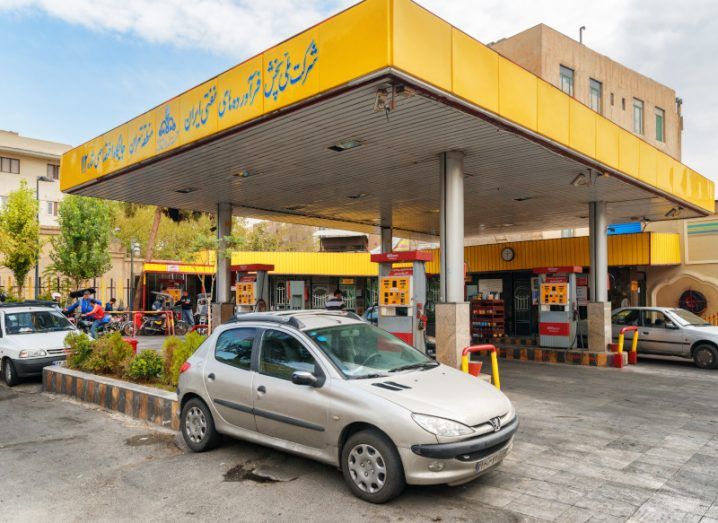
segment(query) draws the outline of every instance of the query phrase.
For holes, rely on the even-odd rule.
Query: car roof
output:
[[[365,323],[361,318],[352,312],[340,311],[312,310],[294,310],[290,311],[276,311],[239,314],[223,325],[236,325],[248,322],[260,322],[280,324],[285,325],[301,330],[313,329],[348,324],[361,324]]]
[[[7,314],[11,313],[26,312],[54,311],[56,311],[56,308],[43,305],[12,304],[15,306],[7,306],[10,304],[5,304],[2,306],[0,306],[0,312],[3,312]]]

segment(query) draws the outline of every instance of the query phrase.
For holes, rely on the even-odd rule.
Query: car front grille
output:
[[[65,348],[61,349],[49,349],[45,352],[49,353],[47,354],[52,356],[57,355],[63,355],[67,353],[67,349],[63,349]]]

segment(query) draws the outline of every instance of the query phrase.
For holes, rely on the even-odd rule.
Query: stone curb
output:
[[[64,394],[81,401],[96,404],[108,410],[120,412],[131,417],[176,430],[179,428],[179,408],[176,393],[165,391],[112,378],[86,373],[60,366],[48,366],[43,369],[42,382],[43,391],[58,394]]]

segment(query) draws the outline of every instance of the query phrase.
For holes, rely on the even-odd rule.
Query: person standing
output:
[[[181,307],[182,320],[190,326],[190,327],[194,325],[194,320],[192,310],[192,302],[187,290],[183,290],[181,296],[179,300],[179,304]]]
[[[325,306],[326,310],[334,310],[338,311],[345,310],[346,306],[341,290],[337,288],[334,292],[333,296],[325,301]]]
[[[112,297],[105,305],[105,310],[106,312],[110,312],[115,310],[116,302],[116,298]]]

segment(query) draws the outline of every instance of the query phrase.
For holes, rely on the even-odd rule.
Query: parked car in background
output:
[[[482,380],[438,363],[392,335],[365,322],[353,314],[335,311],[289,311],[245,314],[216,329],[181,368],[178,390],[181,412],[180,430],[189,448],[199,453],[217,446],[223,434],[287,451],[339,467],[352,494],[369,502],[382,503],[400,494],[406,484],[462,484],[498,466],[511,449],[518,422],[514,407],[502,392]]]
[[[66,356],[65,338],[69,332],[76,332],[76,327],[54,306],[45,302],[0,303],[0,368],[3,379],[10,386],[14,386],[23,378],[41,375],[44,367],[64,360]]]
[[[627,307],[617,309],[612,312],[612,332],[614,340],[617,340],[621,329],[626,326],[638,326],[638,353],[677,356],[693,359],[697,367],[705,369],[718,369],[718,326],[714,326],[689,311],[678,308],[654,307]],[[629,347],[633,337],[632,331],[625,334],[626,346]]]

